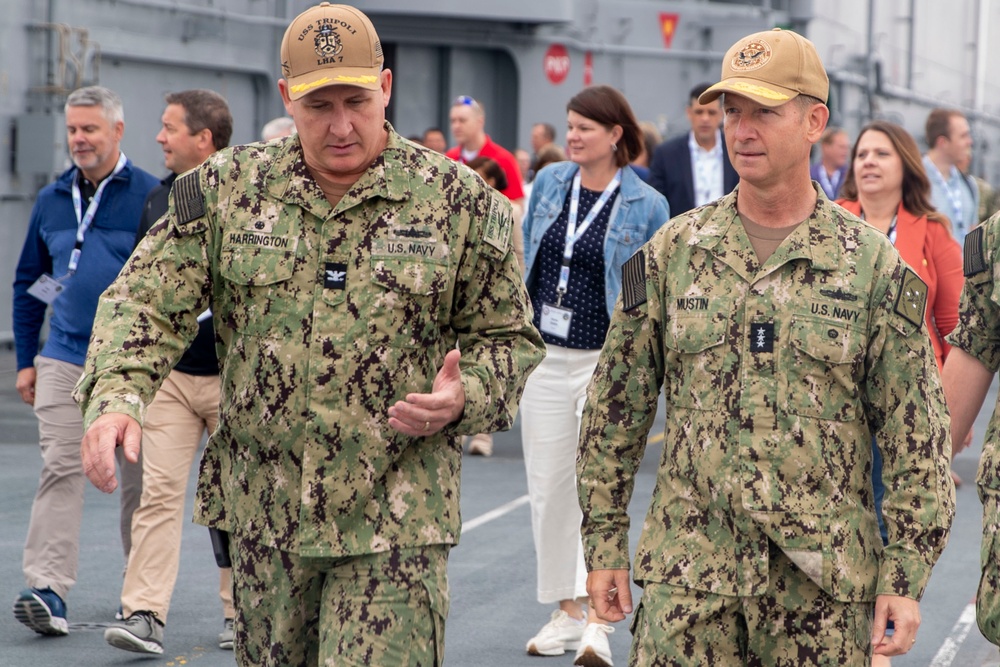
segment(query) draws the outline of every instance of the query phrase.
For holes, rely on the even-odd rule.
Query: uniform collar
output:
[[[400,202],[411,196],[410,178],[415,176],[406,166],[407,156],[411,150],[404,144],[402,139],[386,120],[385,125],[388,135],[386,147],[343,197],[335,210],[344,211],[368,199],[381,198]],[[298,135],[293,135],[281,144],[280,151],[266,175],[266,189],[273,196],[283,201],[300,206],[324,219],[333,213],[332,207],[306,166]]]
[[[832,204],[816,183],[812,183],[817,195],[817,204],[812,214],[788,237],[768,260],[765,265],[779,266],[792,260],[801,258],[809,260],[814,269],[833,270],[839,267],[842,253],[840,222],[844,215],[844,211]],[[735,264],[742,265],[746,263],[745,251],[753,252],[741,223],[737,221],[737,201],[739,185],[733,191],[722,198],[700,226],[696,226],[691,243],[711,252],[731,266]],[[831,238],[837,242],[830,243]]]

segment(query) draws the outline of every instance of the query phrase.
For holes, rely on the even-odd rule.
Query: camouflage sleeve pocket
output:
[[[168,215],[172,212],[173,229],[178,236],[188,236],[205,232],[207,228],[206,205],[199,178],[201,173],[196,169],[181,176],[174,182],[169,196],[170,208]]]
[[[486,215],[483,222],[482,241],[480,252],[496,260],[502,260],[512,249],[511,239],[512,235],[513,217],[510,203],[504,196],[492,191],[487,198]]]

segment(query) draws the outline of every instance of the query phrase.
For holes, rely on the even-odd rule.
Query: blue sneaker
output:
[[[66,619],[66,606],[61,597],[49,588],[42,589],[31,588],[23,590],[15,601],[13,607],[13,612],[17,620],[39,634],[50,636],[60,636],[68,634],[68,623]]]

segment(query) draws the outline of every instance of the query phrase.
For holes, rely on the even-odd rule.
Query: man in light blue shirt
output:
[[[936,107],[928,116],[925,129],[928,151],[923,160],[931,185],[931,195],[933,206],[951,220],[953,234],[960,244],[964,242],[964,237],[978,222],[979,195],[977,186],[955,166],[971,153],[972,143],[971,131],[967,119],[957,110]]]

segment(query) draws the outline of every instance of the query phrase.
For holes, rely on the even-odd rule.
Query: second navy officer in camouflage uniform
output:
[[[402,139],[384,119],[392,83],[373,25],[354,7],[323,3],[294,18],[282,41],[279,90],[299,133],[280,141],[225,149],[175,181],[169,211],[152,230],[102,299],[84,376],[77,387],[89,429],[82,445],[85,470],[94,485],[108,493],[115,488],[113,452],[118,443],[132,459],[138,453],[144,408],[196,331],[198,313],[212,305],[221,366],[220,424],[203,453],[196,502],[196,521],[229,532],[236,607],[236,658],[240,665],[440,665],[443,658],[443,623],[448,611],[447,553],[459,538],[460,435],[510,429],[524,381],[544,353],[511,244],[511,205],[465,167]]]
[[[982,406],[994,377],[1000,367],[1000,239],[1000,214],[996,214],[965,237],[964,266],[965,281],[959,308],[959,323],[947,339],[952,348],[942,371],[942,380],[952,417],[952,446],[961,448]],[[981,578],[976,600],[978,625],[983,635],[994,644],[1000,645],[1000,408],[1000,404],[994,408],[985,435],[977,478],[979,497],[983,504],[983,530],[981,548]]]
[[[776,30],[750,35],[731,47],[723,62],[722,81],[701,95],[703,105],[724,94],[726,145],[741,181],[734,193],[671,220],[623,267],[623,291],[589,393],[577,466],[590,594],[603,618],[620,622],[632,609],[628,572],[628,502],[662,387],[667,405],[665,443],[652,500],[635,557],[633,575],[644,589],[633,623],[632,665],[866,665],[873,654],[898,655],[909,650],[917,634],[920,598],[948,536],[954,511],[947,415],[929,337],[923,328],[926,288],[884,235],[830,202],[809,178],[809,151],[827,125],[828,78],[811,42],[792,32]],[[890,543],[883,549],[876,521],[871,478],[871,440],[875,433],[885,461],[885,513]],[[895,621],[895,635],[886,634],[887,620]]]

